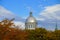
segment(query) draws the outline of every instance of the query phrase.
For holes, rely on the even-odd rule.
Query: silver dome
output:
[[[30,16],[26,19],[26,23],[29,22],[36,22],[36,19],[32,16],[32,12],[30,12]]]

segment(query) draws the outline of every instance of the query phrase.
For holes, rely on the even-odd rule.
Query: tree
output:
[[[0,22],[0,40],[27,40],[28,33],[22,30],[10,27],[14,25],[13,20],[15,19],[7,20],[9,19],[4,19],[4,20]]]

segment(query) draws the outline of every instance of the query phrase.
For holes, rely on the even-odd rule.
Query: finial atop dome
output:
[[[32,12],[30,12],[30,16],[32,16]]]

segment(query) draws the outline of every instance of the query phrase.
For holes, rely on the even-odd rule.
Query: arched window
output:
[[[30,28],[30,25],[27,27]]]
[[[32,29],[32,24],[31,27]]]

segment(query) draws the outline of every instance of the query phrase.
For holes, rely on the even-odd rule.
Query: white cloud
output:
[[[21,20],[22,20],[22,18],[16,15],[12,12],[11,11],[6,9],[5,7],[1,6],[0,7],[0,19],[3,18],[3,19],[6,18],[10,19],[15,18],[16,21]]]
[[[24,20],[19,17],[13,14],[13,13],[2,6],[0,6],[0,19],[3,18],[12,18],[10,19],[15,18],[16,21],[13,23],[16,25],[16,29],[18,27],[22,29],[24,29],[25,28],[24,23],[19,20]],[[17,21],[18,20],[20,21]]]
[[[25,23],[19,21],[15,21],[14,23],[17,29],[17,27],[20,29],[25,29]]]
[[[60,4],[56,4],[56,5],[45,7],[45,11],[44,9],[40,14],[41,17],[45,19],[45,18],[50,19],[55,19],[60,20]]]
[[[9,18],[13,18],[14,16],[14,14],[10,11],[6,9],[2,6],[0,6],[0,17]]]
[[[57,20],[58,30],[60,27],[60,4],[57,4],[55,5],[45,7],[45,9],[41,12],[39,14],[39,18],[37,19],[43,19],[43,21],[40,20],[40,24],[42,22],[41,26],[42,25],[44,25],[44,28],[48,29],[51,30],[49,29],[54,30],[55,28],[56,22],[56,18]]]
[[[37,20],[44,21],[46,19],[42,18],[36,18]]]

